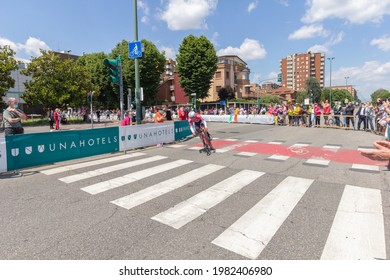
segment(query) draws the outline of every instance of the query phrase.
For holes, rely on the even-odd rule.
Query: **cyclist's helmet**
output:
[[[195,118],[195,114],[196,115],[194,111],[193,111],[189,112],[188,118],[189,117],[191,119]]]

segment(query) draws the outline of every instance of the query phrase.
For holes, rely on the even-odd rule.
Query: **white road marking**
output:
[[[202,178],[211,174],[225,167],[223,166],[210,164],[191,171],[157,184],[124,197],[123,197],[110,202],[128,210],[160,196],[177,189],[198,179]]]
[[[328,166],[330,162],[329,160],[315,159],[309,159],[304,163],[312,165],[324,166]]]
[[[273,155],[269,157],[268,158],[268,159],[281,161],[285,161],[290,158],[289,156],[279,155]]]
[[[361,260],[386,259],[386,247],[381,192],[377,189],[363,188],[354,186],[346,185],[335,217],[326,243],[322,254],[321,259],[332,260]]]
[[[284,142],[279,142],[271,141],[273,142],[268,142],[268,144],[278,145],[282,145],[283,143]]]
[[[91,194],[96,194],[122,186],[145,178],[151,176],[176,168],[180,167],[187,164],[191,163],[193,161],[185,160],[178,160],[173,162],[164,164],[154,167],[146,169],[123,176],[106,181],[97,183],[93,185],[88,186],[80,189]]]
[[[341,146],[331,145],[327,145],[323,146],[323,149],[333,150],[337,150],[341,148]]]
[[[257,143],[261,141],[255,140],[247,140],[243,142],[252,143]]]
[[[238,153],[235,155],[247,157],[252,157],[256,155],[257,155],[257,153],[249,152],[241,152],[239,153]]]
[[[211,208],[220,203],[233,194],[237,192],[266,173],[248,170],[243,170],[238,173],[220,182],[206,190],[201,192],[187,200],[151,218],[176,229],[178,229],[185,225],[203,214]]]
[[[187,149],[190,150],[194,150],[198,151],[204,148],[202,147],[191,147]]]
[[[42,173],[46,175],[51,175],[60,173],[68,171],[80,169],[81,168],[93,166],[101,164],[128,159],[145,155],[144,153],[140,153],[136,153],[128,154],[124,155],[106,158],[92,161],[84,162],[76,164],[54,168],[47,170],[39,171]]]
[[[212,243],[219,246],[251,259],[256,259],[267,245],[308,189],[314,180],[294,177],[288,177],[269,193],[259,202],[214,240]]]
[[[354,170],[371,171],[379,172],[380,171],[379,166],[366,165],[360,164],[353,164],[351,169]]]
[[[226,139],[222,139],[222,140],[227,141],[240,141],[237,139],[230,138]]]
[[[170,145],[167,145],[167,147],[174,148],[180,148],[185,147],[188,145],[180,144],[174,144]]]
[[[120,164],[114,165],[91,171],[89,171],[78,174],[68,176],[58,179],[61,181],[69,184],[74,182],[102,175],[132,167],[147,163],[148,163],[168,158],[164,156],[154,156],[152,157],[146,158],[138,160],[127,162]]]
[[[309,145],[310,144],[303,143],[297,143],[293,145],[288,148],[293,148],[308,147]]]

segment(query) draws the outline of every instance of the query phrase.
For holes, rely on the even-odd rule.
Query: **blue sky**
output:
[[[146,39],[155,43],[158,48],[165,51],[168,57],[174,58],[184,37],[190,34],[197,36],[204,35],[212,41],[219,55],[234,54],[245,60],[251,70],[251,83],[276,77],[279,70],[280,59],[294,53],[303,53],[309,51],[325,53],[326,57],[334,57],[332,65],[332,85],[345,85],[347,76],[348,84],[355,86],[361,99],[367,99],[372,92],[380,87],[390,90],[390,0],[188,0],[138,0],[139,39]],[[39,49],[68,50],[77,55],[103,51],[107,53],[122,39],[132,41],[134,37],[133,0],[55,0],[15,0],[11,1],[1,0],[0,19],[0,45],[10,45],[17,52],[16,58],[27,59],[39,55]],[[329,86],[330,64],[326,59],[326,86]]]

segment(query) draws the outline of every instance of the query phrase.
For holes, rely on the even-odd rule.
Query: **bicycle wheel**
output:
[[[207,137],[205,132],[203,131],[202,130],[199,134],[202,140],[202,141],[204,148],[204,149],[208,156],[209,155],[211,154],[210,146],[210,143]]]

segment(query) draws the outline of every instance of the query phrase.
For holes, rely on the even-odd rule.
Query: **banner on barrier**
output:
[[[119,127],[120,141],[120,151],[123,151],[131,149],[136,148],[154,145],[162,143],[169,143],[175,141],[174,125],[173,121],[168,123],[156,124],[148,124],[137,126],[123,126]]]
[[[187,120],[183,121],[178,121],[174,122],[175,134],[175,140],[178,140],[186,137],[192,134],[189,124]]]
[[[73,159],[119,151],[118,127],[107,128],[87,130],[64,131],[52,133],[43,133],[27,134],[11,136],[6,136],[7,164],[7,171],[46,164]]]
[[[238,115],[237,118],[237,122],[240,123],[249,123],[262,124],[269,125],[274,124],[274,116],[270,115]],[[233,117],[235,116],[231,115],[202,115],[202,116],[206,121],[217,122],[232,122],[234,118]]]
[[[6,141],[4,136],[0,136],[0,172],[6,172],[7,170],[7,154],[6,145]]]

